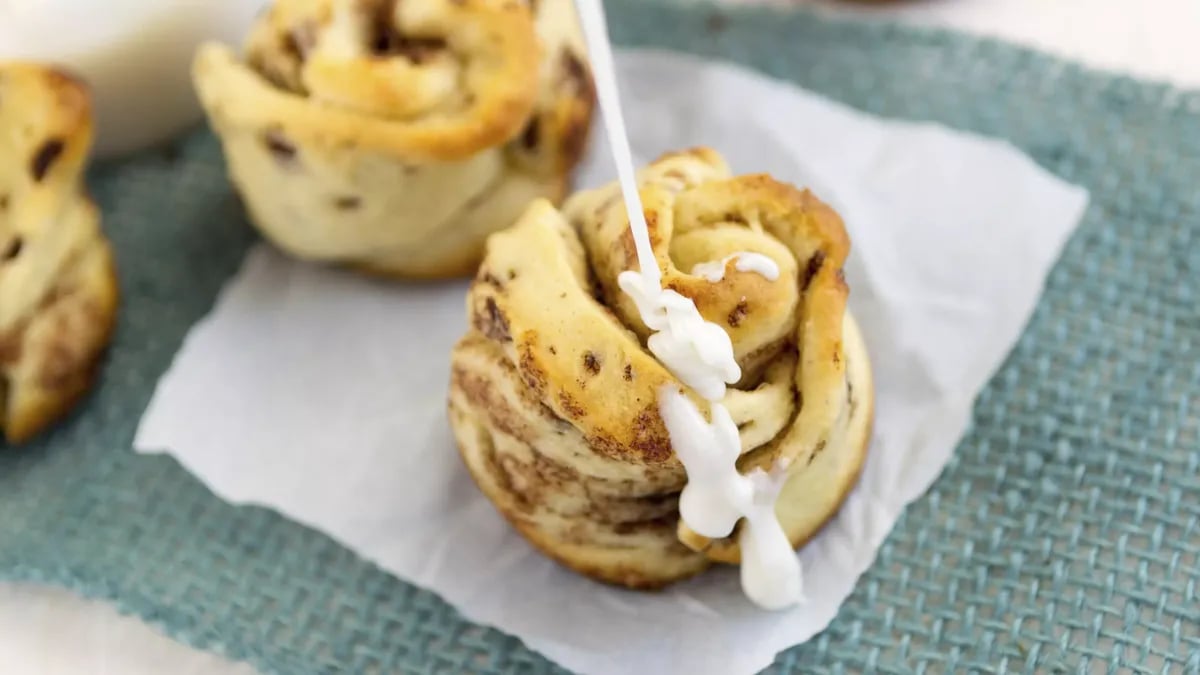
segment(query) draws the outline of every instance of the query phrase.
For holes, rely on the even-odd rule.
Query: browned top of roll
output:
[[[772,445],[770,458],[801,462],[817,450],[840,415],[844,403],[845,371],[841,339],[847,289],[841,272],[850,244],[839,216],[813,195],[761,175],[732,177],[722,159],[712,150],[700,149],[661,158],[640,174],[640,187],[653,246],[665,286],[693,299],[703,316],[728,331],[745,378],[728,395],[726,406],[742,428],[744,451]],[[505,344],[513,364],[544,406],[579,429],[595,449],[609,457],[639,464],[677,466],[658,408],[657,391],[666,383],[688,390],[644,347],[648,333],[632,301],[617,286],[617,275],[638,265],[618,185],[612,185],[573,196],[561,214],[546,203],[536,203],[513,229],[491,236],[485,261],[469,296],[474,325],[482,333]],[[729,265],[724,279],[716,283],[690,273],[692,265],[746,251],[769,255],[782,272],[775,282]]]
[[[416,161],[461,159],[514,138],[527,122],[538,95],[540,46],[528,3],[500,0],[277,0],[255,25],[247,41],[244,61],[224,45],[203,45],[193,66],[199,91],[209,109],[220,109],[230,120],[252,122],[271,121],[291,137],[324,140],[332,144],[367,145]]]

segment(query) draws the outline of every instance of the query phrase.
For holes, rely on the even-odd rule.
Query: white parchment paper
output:
[[[777,652],[807,640],[828,625],[907,503],[921,494],[942,469],[967,426],[972,401],[1015,342],[1035,305],[1046,274],[1086,207],[1086,193],[1049,175],[1009,145],[934,126],[878,120],[743,69],[672,54],[639,51],[620,53],[618,63],[634,153],[644,162],[664,151],[703,144],[720,150],[738,173],[764,172],[813,190],[841,212],[851,232],[850,303],[870,346],[877,383],[877,433],[860,482],[834,520],[801,552],[808,604],[785,613],[763,613],[743,598],[733,568],[719,569],[655,595],[608,588],[570,573],[539,555],[510,529],[474,487],[454,449],[445,414],[450,348],[465,330],[465,283],[392,285],[288,260],[264,245],[254,249],[209,316],[194,327],[142,419],[134,445],[141,452],[169,452],[220,496],[232,502],[264,505],[326,533],[399,577],[435,591],[473,621],[496,626],[569,669],[585,673],[750,674],[768,665]],[[603,138],[598,135],[577,183],[588,188],[614,179]]]

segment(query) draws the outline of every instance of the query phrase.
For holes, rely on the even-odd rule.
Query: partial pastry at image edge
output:
[[[113,335],[119,301],[119,290],[111,247],[100,228],[100,213],[85,192],[83,173],[92,144],[93,122],[88,88],[72,75],[47,65],[25,62],[0,62],[0,95],[7,103],[0,110],[0,178],[0,427],[7,442],[17,444],[30,440],[64,417],[93,385],[104,351]]]

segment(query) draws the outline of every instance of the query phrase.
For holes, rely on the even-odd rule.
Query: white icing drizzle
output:
[[[773,259],[763,254],[752,252],[739,252],[728,256],[719,261],[711,261],[699,263],[693,266],[690,274],[703,277],[709,281],[715,283],[724,279],[729,262],[734,261],[736,270],[740,272],[755,272],[770,281],[776,281],[779,276],[779,268]]]
[[[737,427],[725,407],[718,403],[712,405],[712,422],[707,424],[699,411],[677,387],[665,386],[659,393],[660,411],[671,436],[673,448],[687,470],[688,481],[680,497],[680,517],[698,534],[712,538],[728,537],[739,519],[746,518],[738,539],[742,554],[741,583],[745,594],[759,606],[769,609],[781,609],[800,602],[802,595],[800,562],[775,514],[775,502],[786,479],[786,465],[779,462],[769,474],[758,468],[745,475],[739,473],[735,464],[741,451]]]
[[[622,290],[633,299],[645,324],[654,332],[648,340],[648,348],[669,370],[707,400],[718,401],[724,397],[727,384],[736,383],[741,377],[740,368],[734,358],[731,340],[726,332],[717,325],[704,320],[692,300],[673,290],[664,290],[658,283],[647,280],[643,272],[625,271],[619,275],[618,282]]]
[[[721,400],[726,396],[726,385],[736,382],[741,375],[728,334],[718,325],[705,321],[690,298],[661,287],[661,274],[651,246],[622,115],[603,7],[600,0],[578,0],[577,4],[590,57],[599,100],[635,242],[640,271],[624,271],[617,279],[622,290],[634,300],[642,319],[653,332],[646,346],[677,378],[710,402],[712,423],[706,422],[699,409],[675,386],[665,386],[658,393],[659,408],[675,451],[689,477],[680,499],[680,517],[695,533],[717,539],[729,536],[739,521],[744,521],[738,538],[742,554],[741,583],[746,596],[761,607],[778,610],[802,601],[800,563],[777,518],[774,505],[786,478],[786,466],[779,465],[769,474],[758,469],[748,475],[739,474],[736,464],[742,448],[737,428]],[[762,254],[736,253],[738,271],[754,271],[771,280],[778,278],[778,265]],[[729,259],[721,262],[719,281]]]

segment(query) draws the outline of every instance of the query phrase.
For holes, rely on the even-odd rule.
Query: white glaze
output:
[[[773,259],[763,254],[752,252],[739,252],[728,256],[719,261],[710,261],[696,264],[691,271],[692,276],[700,276],[713,283],[721,281],[725,276],[729,262],[734,261],[736,270],[740,272],[754,272],[770,281],[776,281],[779,276],[779,268]]]
[[[774,506],[786,477],[786,467],[778,467],[770,474],[758,471],[742,476],[735,465],[742,449],[738,430],[722,401],[728,385],[741,378],[730,338],[720,326],[705,321],[690,298],[661,287],[661,274],[652,250],[620,107],[604,13],[601,0],[579,0],[578,4],[600,103],[638,255],[640,271],[624,271],[617,279],[622,290],[634,300],[643,321],[653,332],[646,346],[677,378],[711,402],[711,423],[706,422],[699,409],[677,387],[667,386],[658,391],[658,405],[674,449],[689,478],[680,498],[680,517],[694,532],[712,538],[726,537],[742,521],[739,542],[742,554],[741,583],[746,596],[764,609],[782,609],[801,601],[800,563],[776,516]],[[736,267],[741,271],[754,271],[773,281],[780,274],[774,261],[759,254],[741,253]],[[722,260],[719,279],[723,277],[726,261]]]

